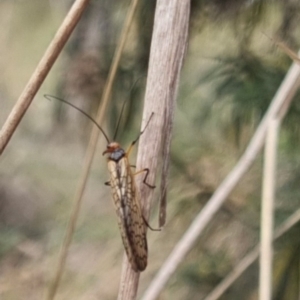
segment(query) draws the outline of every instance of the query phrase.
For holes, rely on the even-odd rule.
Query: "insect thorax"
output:
[[[117,162],[122,158],[125,156],[125,151],[121,148],[117,148],[119,149],[116,149],[112,152],[110,153],[109,158],[109,159]]]

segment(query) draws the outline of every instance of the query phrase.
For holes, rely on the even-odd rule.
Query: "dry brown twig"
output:
[[[32,75],[14,107],[9,115],[0,132],[0,155],[2,154],[9,142],[12,136],[31,103],[33,99],[53,65],[79,20],[85,8],[89,2],[89,0],[76,0],[64,20],[50,44]]]
[[[277,116],[283,117],[286,112],[299,85],[300,66],[294,63],[291,67],[282,83],[272,101],[269,108],[251,140],[245,152],[236,165],[219,186],[204,208],[199,213],[183,236],[179,241],[159,271],[150,284],[142,298],[144,300],[152,300],[156,299],[171,276],[190,250],[207,225],[220,208],[239,181],[250,167],[263,146],[265,138],[267,127],[270,120]]]
[[[298,63],[300,63],[300,59],[297,53],[295,52],[287,46],[285,42],[281,41],[279,38],[275,37],[270,37],[266,34],[265,34],[268,38],[284,52],[293,60]]]
[[[174,108],[180,73],[186,48],[187,41],[190,7],[190,1],[186,0],[158,0],[156,4],[156,8],[151,48],[144,107],[142,128],[152,112],[154,112],[154,116],[143,136],[141,138],[137,158],[137,169],[142,169],[146,167],[150,169],[149,182],[153,183],[156,174],[161,150],[167,156],[169,151]],[[139,274],[133,271],[128,263],[126,256],[124,256],[122,273],[118,300],[124,300],[135,299],[137,291],[139,279]],[[140,192],[145,216],[149,217],[153,190],[146,187],[137,180],[137,186],[140,187]],[[166,164],[163,168],[162,176],[166,176],[168,167]],[[164,190],[166,183],[165,181],[161,189]],[[163,157],[164,160],[168,160],[168,157]]]

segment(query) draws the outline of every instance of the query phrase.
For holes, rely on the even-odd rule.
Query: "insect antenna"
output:
[[[66,104],[67,104],[80,112],[92,121],[103,134],[108,144],[110,143],[108,136],[106,134],[99,124],[94,120],[96,119],[93,118],[84,111],[71,103],[65,100],[55,96],[47,94],[45,94],[44,97],[50,101],[53,99],[60,101]]]
[[[117,124],[113,138],[113,141],[115,141],[117,136],[118,131],[120,124],[121,119],[125,108],[125,106],[128,100],[128,97],[124,102],[122,106],[121,111]],[[130,93],[131,93],[137,84],[141,79],[142,78],[138,78],[134,83],[131,88]]]
[[[113,138],[113,141],[115,141],[118,131],[121,119],[126,103],[128,99],[126,99],[123,103],[120,115],[118,121],[115,131]]]
[[[133,141],[131,145],[133,145],[138,141],[140,137],[144,132],[148,126],[154,114],[154,112],[152,112],[151,115],[148,120],[147,123],[144,128],[139,134],[137,138]]]

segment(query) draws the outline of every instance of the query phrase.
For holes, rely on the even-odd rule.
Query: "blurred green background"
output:
[[[277,36],[295,50],[299,48],[300,1],[289,0],[273,1],[193,0],[190,19],[189,44],[180,83],[172,145],[168,200],[168,221],[162,233],[149,232],[149,265],[141,277],[139,291],[141,295],[176,243],[242,154],[287,71],[291,63],[290,59],[275,47],[267,36]],[[91,124],[76,111],[57,102],[44,100],[43,93],[53,94],[68,100],[95,115],[114,51],[130,1],[91,1],[78,26],[23,119],[0,161],[0,300],[29,299],[42,299],[55,267],[72,205],[72,200],[80,174]],[[210,224],[169,282],[159,299],[202,299],[245,255],[258,242],[259,230],[262,160],[261,155]],[[103,184],[107,179],[106,162],[101,154],[105,146],[103,138],[99,144],[84,199],[79,221],[69,254],[65,273],[56,299],[116,299],[118,288],[123,251],[109,189]],[[0,7],[0,125],[1,127],[73,1],[43,0],[1,0]],[[155,5],[155,1],[140,1],[134,22],[119,69],[105,123],[105,129],[112,137],[123,101],[128,101],[118,137],[125,148],[136,136],[140,125]],[[276,206],[276,226],[282,222],[300,206],[300,175],[299,132],[300,100],[298,94],[283,124],[279,143]],[[274,270],[274,300],[297,300],[300,293],[300,226],[296,226],[275,243]],[[258,265],[254,265],[235,283],[221,299],[257,299]],[[157,221],[157,207],[153,207],[151,223],[154,227]]]

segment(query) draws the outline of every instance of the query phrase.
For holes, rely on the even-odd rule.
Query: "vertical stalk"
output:
[[[269,123],[267,132],[264,159],[263,185],[262,194],[261,232],[261,244],[260,267],[259,290],[259,300],[271,300],[272,294],[272,266],[273,250],[272,246],[273,234],[273,228],[274,202],[276,179],[276,158],[278,134],[280,125],[280,121],[278,118],[274,118]]]
[[[174,110],[180,75],[187,43],[190,9],[190,0],[157,0],[151,46],[144,106],[142,127],[143,129],[151,114],[155,113],[145,132],[140,138],[137,159],[137,170],[145,168],[149,168],[150,172],[147,180],[153,185],[159,165],[161,153],[165,153],[163,160],[167,160],[169,151]],[[124,259],[118,300],[130,300],[136,298],[139,281],[139,273],[134,272],[131,268],[125,256]],[[136,182],[140,192],[144,216],[148,218],[154,191],[143,184],[139,177]],[[164,166],[162,173],[166,173],[167,166]]]

